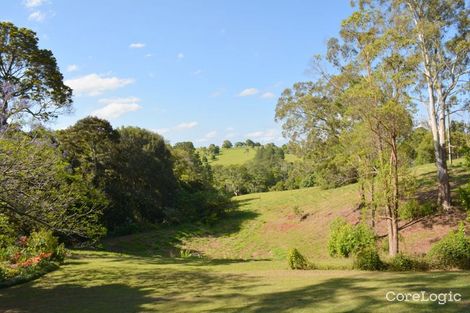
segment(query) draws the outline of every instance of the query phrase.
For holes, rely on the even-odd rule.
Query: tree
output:
[[[105,200],[100,191],[90,187],[80,176],[70,172],[69,164],[63,160],[54,140],[50,134],[14,132],[8,131],[8,135],[0,139],[0,213],[4,214],[22,230],[28,232],[36,228],[48,228],[62,235],[77,238],[81,240],[95,238],[103,235],[104,229],[100,226],[99,221],[103,211]]]
[[[224,140],[223,145],[222,143],[222,148],[227,149],[229,149],[233,147],[233,145],[231,141],[229,140]]]
[[[210,144],[208,147],[208,152],[214,156],[219,155],[220,153],[220,147],[214,144]]]
[[[0,22],[0,131],[4,131],[10,123],[30,119],[41,122],[54,118],[62,111],[70,109],[72,102],[72,90],[64,84],[62,75],[59,69],[55,58],[50,50],[39,49],[37,35],[32,31],[25,28],[19,28],[9,22]]]
[[[252,148],[256,145],[255,144],[251,139],[248,139],[245,141],[245,145],[248,147]]]
[[[468,42],[469,18],[469,11],[464,0],[395,0],[389,2],[392,11],[386,6],[382,6],[382,13],[392,22],[390,27],[395,28],[401,24],[406,26],[401,28],[409,39],[403,53],[418,62],[416,69],[419,75],[415,85],[418,99],[425,105],[428,113],[428,121],[433,136],[435,160],[438,179],[438,200],[443,210],[449,210],[451,206],[451,193],[447,166],[446,135],[446,123],[449,113],[461,110],[468,109],[469,103],[465,94],[468,90],[468,80],[464,77],[468,76],[469,70],[468,65],[470,60],[469,55],[470,46]]]

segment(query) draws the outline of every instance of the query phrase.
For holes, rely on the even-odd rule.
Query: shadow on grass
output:
[[[237,291],[239,285],[247,289],[261,286],[259,281],[250,276],[219,273],[215,274],[203,269],[193,271],[179,270],[154,266],[146,262],[147,267],[141,269],[128,263],[123,268],[108,264],[105,266],[87,266],[84,262],[75,267],[76,260],[72,260],[63,271],[50,277],[43,277],[40,281],[32,282],[22,285],[0,290],[0,312],[45,313],[66,313],[85,312],[96,313],[165,312],[184,312],[189,310],[173,310],[180,302],[185,303],[185,299],[191,299],[195,303],[201,303],[200,292],[207,292],[214,294],[221,289],[232,293]],[[104,259],[100,256],[100,263]],[[125,259],[120,261],[127,263]]]
[[[404,274],[399,278],[382,278],[378,277],[362,278],[357,277],[343,278],[332,278],[320,283],[293,290],[263,294],[245,298],[242,302],[250,303],[244,306],[218,308],[209,312],[238,312],[257,313],[280,312],[378,312],[470,312],[470,288],[466,287],[450,288],[445,286],[455,278],[458,273],[441,273],[437,275]],[[427,294],[432,293],[460,293],[462,297],[462,302],[449,302],[442,304],[435,302],[388,302],[385,296],[388,291],[399,293],[405,293],[426,291]],[[227,295],[223,297],[229,298],[233,295]]]
[[[228,235],[239,232],[243,223],[249,220],[256,218],[259,214],[250,210],[242,209],[252,201],[259,198],[253,197],[245,199],[233,201],[233,208],[225,213],[220,220],[211,225],[200,224],[164,225],[153,231],[108,239],[104,241],[104,245],[107,250],[115,252],[139,256],[180,256],[180,246],[185,238],[198,237],[216,237]]]
[[[192,269],[163,266],[152,266],[150,258],[142,258],[142,268],[132,263],[133,257],[121,259],[122,265],[108,263],[112,259],[101,254],[94,257],[87,257],[82,260],[73,259],[65,265],[64,270],[42,278],[38,281],[0,291],[0,312],[48,313],[65,312],[69,313],[82,312],[117,313],[126,312],[220,312],[224,313],[239,312],[249,313],[278,312],[462,312],[470,312],[470,289],[466,283],[470,276],[470,272],[391,273],[345,272],[306,271],[304,278],[303,272],[295,271],[283,272],[280,276],[252,275],[246,272],[233,273],[215,272],[205,268]],[[420,292],[424,290],[428,293],[447,293],[451,291],[462,295],[463,302],[440,305],[434,302],[388,302],[385,297],[387,291],[404,292]],[[294,288],[288,283],[292,280]]]

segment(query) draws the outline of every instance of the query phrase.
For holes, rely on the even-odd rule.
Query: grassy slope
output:
[[[226,149],[221,149],[221,153],[219,155],[216,160],[212,160],[211,163],[213,165],[221,165],[225,166],[230,165],[240,165],[245,163],[253,159],[256,153],[256,148],[251,148],[240,147],[236,148]],[[285,157],[288,162],[293,162],[299,159],[296,156],[288,153]]]
[[[391,273],[383,272],[375,273],[347,270],[290,271],[283,259],[288,248],[296,246],[317,264],[348,268],[350,264],[348,260],[328,258],[326,247],[329,220],[339,215],[355,218],[353,208],[357,198],[357,186],[352,185],[332,190],[309,189],[248,195],[237,197],[240,209],[229,214],[224,221],[211,228],[196,225],[163,229],[111,240],[106,243],[106,247],[124,253],[98,252],[78,252],[59,270],[27,284],[0,290],[0,312],[71,312],[301,312],[470,312],[470,272]],[[385,293],[390,290],[404,292],[421,291],[462,293],[463,302],[440,305],[426,302],[390,303],[385,300]],[[405,240],[434,240],[435,228],[417,223],[414,231],[405,236]],[[421,191],[427,193],[431,187],[430,180],[435,173],[431,164],[415,169],[421,180]],[[196,250],[214,259],[183,259],[158,255],[178,254],[180,248]],[[468,173],[456,166],[457,181],[468,181]],[[299,216],[309,214],[301,221]],[[439,227],[454,227],[444,224]]]
[[[218,224],[210,228],[195,225],[161,230],[150,233],[134,235],[109,241],[107,246],[115,250],[148,255],[171,253],[178,256],[180,249],[188,249],[212,258],[270,259],[283,260],[290,248],[296,247],[304,254],[318,264],[348,268],[351,264],[351,260],[328,257],[327,245],[330,222],[338,216],[343,216],[352,222],[358,222],[360,218],[360,211],[354,211],[359,199],[358,186],[354,184],[335,189],[322,190],[317,187],[298,190],[243,195],[234,198],[240,208],[232,212]],[[438,216],[427,218],[406,228],[401,231],[401,249],[407,252],[426,252],[430,244],[438,240],[451,229],[456,227],[463,215],[453,214],[448,216]],[[434,167],[432,163],[414,168],[414,174],[419,177],[421,194],[429,193],[435,194],[433,189]],[[452,168],[456,182],[462,183],[468,180],[469,174],[462,166],[458,165]],[[385,226],[382,221],[379,225],[379,234],[385,234]]]
[[[69,313],[81,312],[100,313],[156,312],[254,312],[401,312],[468,312],[470,308],[470,272],[396,273],[373,273],[354,271],[292,271],[280,269],[277,262],[232,260],[214,261],[208,263],[198,260],[186,260],[139,257],[101,252],[81,252],[59,270],[49,274],[36,281],[6,289],[0,289],[0,312]],[[424,302],[401,302],[390,303],[385,300],[386,291],[420,292],[422,290],[429,292],[453,292],[462,294],[463,302],[441,305]]]

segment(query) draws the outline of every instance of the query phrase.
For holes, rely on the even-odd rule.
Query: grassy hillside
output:
[[[225,166],[230,165],[240,165],[245,163],[253,159],[256,153],[256,148],[236,147],[238,148],[222,149],[220,153],[215,160],[210,161],[212,165],[221,165]],[[296,156],[288,153],[285,157],[286,161],[293,162],[299,159]]]
[[[284,260],[289,249],[295,247],[318,264],[332,267],[347,268],[351,266],[350,260],[329,257],[327,249],[330,222],[338,216],[342,216],[355,223],[360,221],[360,211],[355,209],[359,201],[358,186],[354,184],[335,189],[323,190],[317,187],[297,190],[252,194],[235,197],[234,201],[238,204],[238,209],[229,213],[227,217],[212,227],[193,225],[167,229],[161,229],[154,232],[133,235],[111,240],[107,242],[109,248],[141,255],[178,255],[181,249],[212,258],[259,259]],[[434,215],[409,225],[404,220],[402,224],[400,248],[409,253],[425,253],[432,243],[438,240],[451,229],[456,227],[459,220],[464,219],[464,213],[455,212],[452,214]],[[434,193],[434,165],[429,164],[414,168],[414,173],[419,179],[419,191],[423,194]],[[451,170],[454,175],[453,188],[469,180],[469,172],[457,162]],[[378,224],[378,232],[382,235],[387,234],[383,222]]]

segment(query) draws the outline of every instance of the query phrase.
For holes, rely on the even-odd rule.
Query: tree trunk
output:
[[[388,235],[389,251],[389,255],[393,257],[394,256],[398,254],[399,250],[398,226],[398,222],[396,218],[392,218],[388,220]]]

